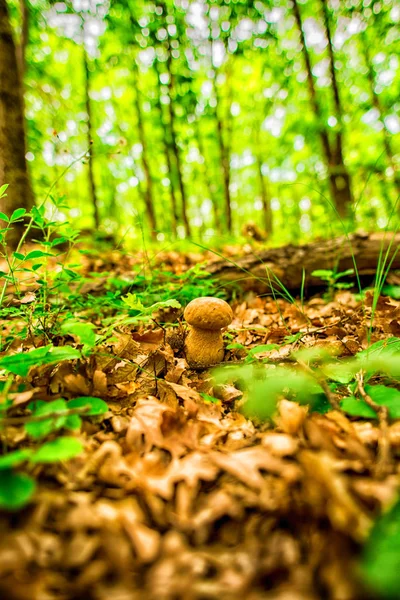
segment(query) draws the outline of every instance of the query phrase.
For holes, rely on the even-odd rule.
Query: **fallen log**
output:
[[[400,269],[400,233],[374,233],[370,234],[359,233],[328,240],[323,240],[299,246],[291,245],[263,250],[235,259],[228,258],[209,263],[206,268],[214,276],[230,285],[238,284],[242,289],[253,290],[259,293],[270,292],[272,284],[276,290],[280,288],[277,279],[289,290],[301,289],[304,269],[306,288],[319,287],[327,284],[319,277],[313,276],[312,272],[318,270],[329,270],[340,272],[354,268],[354,261],[357,266],[357,271],[360,277],[368,276],[373,277],[377,269],[380,257],[386,258],[386,268],[390,265],[391,270]],[[351,277],[356,278],[354,273]]]

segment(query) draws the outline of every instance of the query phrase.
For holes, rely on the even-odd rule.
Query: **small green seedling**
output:
[[[328,300],[332,299],[335,292],[341,290],[353,288],[353,284],[349,282],[340,282],[339,280],[350,275],[354,275],[354,270],[352,268],[342,272],[337,272],[334,270],[315,270],[312,272],[312,276],[317,277],[326,282],[328,286],[328,289],[325,295]]]

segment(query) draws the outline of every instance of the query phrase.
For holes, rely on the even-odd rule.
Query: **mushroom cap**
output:
[[[231,308],[228,303],[221,299],[212,297],[200,297],[191,301],[187,306],[184,312],[184,318],[189,324],[200,329],[211,330],[218,330],[230,324],[233,318],[233,313]]]

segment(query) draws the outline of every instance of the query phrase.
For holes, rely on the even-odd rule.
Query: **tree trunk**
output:
[[[353,202],[351,183],[351,179],[343,160],[343,113],[339,87],[336,75],[335,60],[332,38],[327,0],[320,0],[323,14],[325,33],[328,43],[328,48],[329,62],[336,119],[338,123],[338,130],[335,134],[334,139],[334,148],[331,152],[330,181],[331,191],[340,217],[344,218],[350,214]]]
[[[176,123],[175,99],[174,76],[172,66],[172,57],[168,29],[168,10],[166,0],[159,0],[158,4],[162,7],[162,20],[167,32],[167,37],[165,45],[167,55],[166,62],[167,72],[169,77],[168,81],[169,111],[169,121],[171,141],[171,149],[175,159],[177,171],[178,184],[181,196],[182,218],[186,237],[191,237],[191,230],[187,212],[187,197],[183,177],[183,170],[179,146],[177,142]]]
[[[262,171],[262,160],[260,152],[261,145],[260,132],[261,124],[256,121],[254,129],[254,136],[256,149],[255,153],[256,159],[256,166],[259,182],[260,195],[263,208],[263,225],[267,235],[271,235],[273,231],[273,221],[271,205],[271,200],[265,177]]]
[[[165,159],[168,172],[170,196],[171,202],[171,216],[172,220],[171,225],[171,229],[173,237],[176,238],[177,232],[177,227],[179,219],[175,189],[173,167],[171,159],[171,142],[168,128],[164,121],[164,113],[161,101],[160,76],[161,75],[157,59],[154,63],[157,77],[157,89],[156,104],[159,114],[160,122],[163,133],[162,139]]]
[[[310,274],[316,270],[334,270],[338,272],[354,268],[352,254],[356,263],[359,276],[373,276],[376,271],[380,253],[384,256],[390,245],[386,267],[394,256],[391,269],[400,269],[400,233],[392,234],[372,233],[374,234],[352,234],[349,238],[343,237],[316,242],[300,246],[291,245],[270,249],[240,258],[234,261],[230,259],[216,261],[209,264],[207,269],[213,277],[226,282],[226,284],[256,291],[260,293],[271,292],[271,284],[279,291],[278,279],[287,289],[296,290],[300,288],[302,280],[302,272],[304,267],[306,278],[306,288],[325,285],[321,279]]]
[[[150,227],[150,235],[153,240],[157,239],[157,228],[153,196],[153,184],[148,157],[147,141],[144,129],[144,123],[140,98],[138,68],[136,62],[133,60],[135,77],[135,105],[137,114],[139,138],[142,148],[142,164],[146,182],[146,186],[144,192],[145,207]]]
[[[328,170],[329,187],[332,201],[340,217],[346,217],[351,207],[352,201],[350,178],[343,161],[342,142],[342,136],[341,131],[336,134],[333,148],[330,141],[327,129],[323,123],[323,118],[313,78],[311,61],[306,44],[301,15],[298,0],[293,0],[293,11],[297,27],[300,37],[303,55],[306,67],[307,80],[312,108],[318,125],[318,129],[326,165]],[[336,86],[334,90],[334,98],[338,122],[341,126],[341,106],[334,65],[334,59],[332,43],[328,44],[331,39],[328,19],[324,18],[325,27],[329,50],[332,87]],[[325,16],[325,0],[321,0],[324,10]]]
[[[23,80],[25,75],[26,67],[26,50],[29,39],[29,9],[26,0],[19,0],[20,11],[21,15],[21,29],[20,42],[17,48],[17,58],[21,81],[21,85],[23,86]]]
[[[33,206],[33,194],[30,182],[25,155],[26,153],[24,122],[23,99],[21,80],[19,75],[16,49],[13,38],[6,0],[0,0],[0,186],[8,182],[7,196],[0,201],[0,211],[10,214],[15,208],[24,208],[28,210]],[[11,243],[18,240],[23,229],[23,223],[19,228],[15,227],[9,239]]]
[[[183,178],[182,164],[179,147],[177,141],[177,136],[175,126],[176,119],[174,105],[175,100],[174,87],[174,82],[172,70],[172,59],[169,45],[168,46],[166,63],[169,77],[168,83],[169,105],[170,128],[171,138],[171,144],[173,155],[174,153],[177,170],[178,183],[181,197],[182,209],[182,218],[186,237],[191,237],[191,230],[187,212],[187,200],[185,187]]]
[[[94,177],[93,158],[92,148],[93,144],[93,134],[92,111],[90,97],[90,72],[88,62],[88,58],[85,47],[83,50],[83,57],[85,96],[85,105],[87,116],[87,134],[88,156],[88,173],[89,195],[93,210],[95,229],[98,230],[100,225],[100,220],[97,195],[95,181]]]
[[[215,81],[214,84],[214,90],[216,98],[216,105],[215,110],[217,129],[217,137],[220,153],[221,167],[223,179],[223,186],[225,205],[225,212],[226,226],[229,233],[232,233],[232,210],[231,205],[230,182],[230,158],[228,149],[224,139],[224,125],[218,109],[219,109],[219,100]]]

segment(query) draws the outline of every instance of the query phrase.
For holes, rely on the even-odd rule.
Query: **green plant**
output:
[[[0,508],[14,510],[23,507],[31,498],[36,488],[36,482],[31,472],[36,464],[54,463],[71,459],[81,453],[83,448],[82,442],[78,438],[69,436],[60,436],[59,433],[62,429],[78,431],[82,424],[82,417],[95,417],[103,415],[108,411],[108,405],[101,399],[94,397],[80,397],[68,401],[60,399],[49,402],[37,400],[27,406],[28,414],[21,416],[8,416],[12,408],[12,402],[7,402],[7,398],[3,399],[0,416],[0,432],[8,426],[22,426],[30,441],[26,448],[20,449],[5,453],[0,458]],[[52,434],[53,439],[42,441]],[[24,468],[25,472],[19,472],[19,468]]]
[[[279,348],[279,344],[268,344],[260,345],[253,347],[249,349],[243,345],[238,343],[231,343],[226,346],[226,350],[239,350],[247,353],[243,361],[246,364],[250,364],[256,362],[266,362],[269,360],[267,358],[259,357],[258,355],[275,350]]]
[[[350,275],[354,275],[354,269],[348,269],[342,272],[338,272],[335,270],[324,270],[314,270],[311,275],[319,278],[327,283],[328,289],[325,296],[328,300],[332,299],[335,291],[352,288],[353,284],[349,282],[344,282],[338,281],[341,279]]]
[[[361,566],[363,578],[369,587],[383,599],[390,600],[395,600],[399,597],[400,575],[400,502],[398,499],[391,508],[376,521],[363,550]]]
[[[353,416],[377,418],[376,410],[354,395],[357,390],[357,374],[364,373],[364,381],[372,383],[365,388],[376,405],[387,407],[390,416],[397,419],[400,415],[400,390],[386,385],[374,385],[372,381],[375,376],[389,377],[390,381],[400,381],[400,364],[398,358],[400,351],[400,338],[393,337],[376,343],[349,359],[339,360],[322,348],[306,348],[291,354],[292,364],[277,366],[270,361],[254,360],[258,353],[273,349],[274,345],[260,346],[253,348],[254,352],[248,354],[243,364],[235,364],[219,367],[213,372],[217,384],[236,382],[245,393],[245,402],[243,410],[248,414],[264,419],[270,418],[275,410],[277,401],[283,397],[309,404],[313,410],[326,411],[328,402],[336,408],[340,407]],[[227,347],[238,348],[236,343]]]

